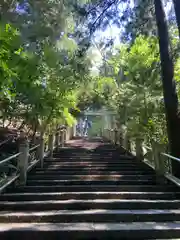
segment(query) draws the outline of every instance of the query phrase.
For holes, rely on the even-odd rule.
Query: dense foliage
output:
[[[74,29],[76,16],[70,4],[65,5],[56,1],[25,1],[27,2],[19,1],[4,1],[0,4],[1,8],[0,41],[0,71],[1,75],[0,82],[0,90],[1,119],[4,125],[9,125],[12,123],[21,128],[25,126],[36,133],[37,129],[43,133],[47,127],[55,127],[60,122],[71,124],[74,120],[69,110],[77,109],[77,92],[81,85],[87,80],[91,63],[85,54],[80,54],[81,49],[76,40],[69,35],[74,33]]]
[[[178,36],[179,24],[179,14],[178,1],[161,0],[145,1],[138,0],[134,1],[125,1],[93,1],[93,8],[91,3],[87,4],[85,8],[88,12],[89,17],[87,21],[90,27],[90,35],[94,36],[94,30],[99,29],[104,30],[109,25],[117,25],[121,29],[120,33],[121,44],[118,50],[112,47],[113,41],[108,39],[104,44],[106,49],[103,48],[101,42],[97,47],[98,51],[102,53],[103,65],[100,70],[100,78],[104,79],[108,76],[113,80],[114,84],[110,86],[109,96],[107,99],[102,91],[102,98],[105,104],[116,111],[118,120],[127,127],[131,135],[143,137],[149,143],[153,139],[161,143],[169,143],[169,149],[172,155],[179,157],[180,153],[179,137],[180,133],[179,100],[179,40]],[[178,174],[178,165],[175,163],[172,170]]]
[[[175,156],[179,155],[179,147],[176,143],[179,135],[179,115],[176,96],[180,96],[180,88],[179,27],[178,2],[174,1],[149,0],[144,1],[140,0],[133,1],[127,0],[93,0],[55,1],[57,0],[37,1],[3,0],[0,4],[0,75],[0,90],[1,119],[4,124],[20,123],[20,127],[27,126],[30,130],[43,132],[49,128],[54,128],[59,123],[72,123],[75,117],[79,116],[80,112],[90,107],[97,109],[105,105],[108,109],[113,109],[117,114],[118,121],[127,126],[132,136],[138,135],[143,136],[146,140],[153,139],[163,143],[170,142],[172,152]],[[119,37],[121,44],[113,45],[113,37],[102,40],[97,35],[97,29],[100,34],[108,28],[115,26],[122,30]],[[99,53],[100,59],[98,64],[93,59],[92,48]],[[92,70],[95,67],[97,71],[95,75]],[[169,27],[169,34],[166,28]],[[177,86],[175,88],[174,79]],[[166,18],[164,13],[166,9]]]

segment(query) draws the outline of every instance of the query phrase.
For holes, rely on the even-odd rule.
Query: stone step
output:
[[[146,170],[150,168],[148,166],[144,166],[140,167],[138,165],[136,166],[130,166],[126,165],[118,166],[65,166],[53,165],[49,165],[45,167],[45,170],[50,170],[73,171],[82,171],[82,170],[86,171],[93,170],[110,171],[128,170]],[[37,170],[40,170],[38,167]]]
[[[159,185],[114,185],[100,185],[96,184],[98,185],[82,185],[70,186],[56,185],[50,186],[46,186],[40,185],[42,186],[35,185],[37,186],[32,186],[18,187],[14,189],[14,192],[61,192],[82,192],[87,191],[92,192],[99,191],[103,191],[110,192],[108,191],[113,191],[136,192],[138,191],[143,192],[141,191],[149,192],[166,191],[168,192],[173,191],[177,191],[177,188],[175,187],[169,186],[163,185],[165,186]]]
[[[69,167],[74,166],[72,167],[81,166],[87,166],[91,167],[89,166],[99,167],[110,166],[114,167],[129,166],[127,167],[132,166],[130,167],[136,166],[140,166],[138,167],[144,166],[144,164],[140,165],[139,163],[133,162],[90,162],[92,161],[86,162],[88,161],[84,162],[80,161],[74,162],[60,162],[62,161],[56,162],[58,161],[54,162],[55,161],[51,162],[50,161],[48,162],[44,162],[44,166],[46,167],[47,166],[58,166],[67,167],[67,166]]]
[[[92,156],[95,157],[105,157],[118,156],[118,157],[130,159],[134,158],[136,157],[131,154],[127,154],[124,150],[123,152],[116,150],[118,149],[113,150],[109,150],[99,151],[100,152],[91,150],[89,151],[79,151],[79,149],[78,149],[75,151],[67,149],[66,153],[60,150],[59,152],[55,150],[54,149],[53,155],[58,155],[65,158],[70,157],[74,157],[81,156],[85,158]]]
[[[115,175],[119,174],[124,175],[144,175],[154,174],[154,171],[151,169],[144,171],[146,170],[117,170],[113,171],[109,170],[110,171],[90,170],[82,170],[76,171],[72,170],[66,171],[65,170],[63,171],[55,169],[50,169],[52,170],[46,169],[37,168],[33,170],[35,171],[31,173],[41,175],[55,175],[53,174],[62,175],[74,175],[72,176],[81,175],[103,175]]]
[[[51,165],[47,165],[49,166],[44,166],[45,170],[49,170],[72,171],[79,171],[83,170],[85,171],[94,170],[107,171],[111,171],[128,170],[126,171],[131,170],[133,169],[138,171],[139,170],[145,170],[145,171],[150,168],[147,166],[141,166],[143,167],[135,166],[124,166],[126,165],[120,166],[104,166],[106,165],[98,166],[67,166]],[[38,168],[37,168],[38,170],[40,169]]]
[[[121,180],[123,179],[117,180],[85,180],[87,179],[79,180],[56,180],[52,179],[48,180],[42,179],[44,180],[35,179],[33,180],[28,180],[27,182],[27,186],[46,186],[63,185],[71,186],[78,185],[117,185],[156,185],[156,181],[154,180],[137,179],[135,180]]]
[[[117,169],[118,170],[132,170],[136,171],[141,170],[149,170],[149,166],[143,165],[141,166],[137,164],[135,165],[116,165],[110,165],[112,164],[107,165],[103,164],[99,165],[91,165],[93,164],[88,165],[82,164],[73,165],[68,165],[64,166],[60,164],[45,164],[44,167],[44,169],[52,169],[69,170],[88,170],[90,169],[95,170],[112,170],[112,171]]]
[[[37,211],[60,210],[77,210],[100,209],[113,209],[118,210],[116,209],[123,210],[143,210],[147,209],[151,210],[156,209],[160,210],[171,209],[179,209],[180,207],[180,201],[178,200],[158,200],[160,201],[152,200],[125,200],[111,199],[79,200],[69,199],[67,200],[58,200],[26,201],[1,201],[0,204],[0,208],[4,211]]]
[[[107,157],[109,158],[105,157],[98,158],[92,157],[88,157],[84,159],[80,157],[78,158],[73,158],[69,157],[65,158],[60,157],[58,158],[52,157],[54,158],[46,158],[45,157],[44,162],[50,163],[48,162],[60,162],[64,163],[68,162],[72,163],[71,162],[77,163],[78,162],[89,162],[89,161],[93,163],[112,163],[110,162],[115,163],[137,163],[138,161],[134,158],[128,158],[130,159],[122,158],[117,158]]]
[[[97,157],[99,158],[89,156],[89,157],[84,158],[80,157],[72,158],[73,157],[62,158],[64,157],[54,158],[56,157],[50,158],[45,158],[44,161],[48,163],[49,162],[63,162],[61,163],[72,162],[76,163],[79,162],[88,162],[90,161],[94,163],[100,163],[105,162],[110,163],[108,162],[120,163],[118,162],[127,163],[125,162],[129,163],[138,162],[135,158],[124,158],[120,157],[122,158],[110,157]]]
[[[136,161],[138,160],[134,157],[116,154],[108,155],[110,154],[104,154],[96,155],[98,156],[88,154],[85,156],[80,154],[78,155],[70,155],[64,156],[60,154],[58,155],[54,155],[51,157],[46,157],[45,160],[48,161],[56,160],[60,160],[65,162],[66,161],[77,161],[81,160],[82,161],[86,161],[91,160],[96,162],[97,161],[130,161]]]
[[[153,175],[117,175],[112,174],[106,175],[99,175],[101,174],[95,175],[66,175],[52,174],[54,175],[40,174],[37,175],[33,174],[29,174],[28,177],[28,179],[33,180],[43,180],[41,179],[48,180],[52,179],[61,180],[98,180],[155,180],[156,176],[155,174]]]
[[[126,152],[117,151],[117,149],[111,150],[113,149],[105,149],[102,151],[95,151],[91,150],[79,151],[81,149],[76,149],[76,151],[68,149],[66,150],[68,151],[64,151],[60,150],[59,152],[55,150],[53,154],[55,156],[62,156],[66,158],[67,157],[72,157],[81,156],[85,158],[90,156],[99,157],[106,156],[104,157],[114,156],[118,156],[123,158],[125,157],[130,158],[134,157],[133,155],[125,153]]]
[[[46,162],[57,161],[61,160],[62,162],[71,161],[75,162],[80,161],[88,161],[90,160],[94,162],[101,162],[103,161],[108,162],[112,161],[117,162],[123,161],[121,162],[137,162],[137,159],[134,157],[123,156],[117,155],[109,155],[109,157],[106,153],[106,155],[92,156],[94,155],[87,155],[86,157],[84,156],[78,155],[74,156],[68,155],[70,156],[65,157],[61,155],[58,156],[54,154],[52,158],[45,158],[45,160]]]
[[[155,172],[149,167],[143,163],[138,161],[134,156],[125,154],[125,151],[110,144],[98,146],[98,142],[94,144],[86,140],[80,140],[76,147],[65,147],[54,152],[52,159],[45,157],[43,170],[39,166],[33,169],[28,175],[27,185],[8,188],[6,193],[0,195],[0,239],[16,239],[23,238],[27,240],[66,239],[136,239],[171,239],[180,237],[180,189],[171,183],[157,184]],[[86,149],[92,145],[95,149]]]
[[[85,222],[102,223],[102,218],[104,223],[127,222],[154,222],[152,221],[161,222],[167,222],[177,220],[175,221],[180,221],[180,210],[174,209],[164,210],[166,209],[158,210],[119,210],[97,209],[92,209],[88,210],[62,210],[30,212],[4,212],[0,212],[0,223],[22,223],[35,222],[42,223],[47,222],[58,223],[69,222],[67,223],[81,222]]]
[[[129,160],[136,159],[136,157],[132,155],[122,154],[115,151],[116,152],[110,152],[112,151],[107,152],[103,152],[95,154],[94,152],[90,151],[85,153],[80,152],[72,153],[73,152],[64,154],[62,152],[58,153],[56,153],[54,152],[52,157],[54,158],[58,158],[65,159],[71,158],[73,159],[80,158],[84,160],[89,159],[87,158],[92,158],[96,159],[100,158],[101,159],[107,159],[112,158],[125,159]],[[51,159],[51,158],[47,156],[46,159]]]
[[[144,199],[151,200],[156,200],[160,202],[162,202],[159,200],[173,200],[180,199],[180,192],[176,193],[172,192],[123,192],[57,192],[50,192],[46,193],[40,192],[42,193],[34,192],[36,193],[30,192],[32,193],[8,193],[0,195],[0,201],[32,201],[61,200],[76,199],[80,200],[84,200],[107,199],[129,200],[130,201],[134,199],[135,200],[146,200]]]
[[[179,238],[180,234],[180,222],[158,222],[126,223],[85,223],[87,222],[81,223],[76,222],[74,223],[12,223],[8,223],[0,224],[0,235],[1,239],[19,239],[34,240],[73,239],[77,240],[82,239],[88,240],[93,239],[99,240],[120,239],[172,239]]]

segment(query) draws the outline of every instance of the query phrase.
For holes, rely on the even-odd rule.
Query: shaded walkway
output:
[[[22,237],[27,240],[32,239],[81,239],[165,239],[179,238],[180,234],[180,195],[179,188],[170,183],[157,184],[154,171],[148,166],[140,162],[122,149],[108,143],[103,143],[101,139],[98,138],[94,139],[77,139],[69,141],[65,148],[60,148],[54,152],[52,159],[46,157],[43,170],[39,166],[29,173],[26,187],[12,187],[8,189],[6,193],[0,196],[0,238],[14,239]]]

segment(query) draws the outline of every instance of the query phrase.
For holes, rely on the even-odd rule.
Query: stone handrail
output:
[[[71,138],[71,130],[70,132],[68,127],[67,129],[62,129],[55,132],[57,133],[53,134],[49,134],[48,139],[45,143],[45,141],[43,137],[38,138],[39,143],[33,147],[29,148],[29,141],[25,138],[21,138],[20,141],[19,148],[19,152],[11,156],[4,159],[0,162],[0,170],[4,167],[9,170],[10,170],[11,173],[10,175],[5,177],[1,179],[0,188],[0,193],[5,190],[6,186],[7,187],[14,182],[17,181],[16,184],[19,185],[26,185],[27,177],[27,173],[34,167],[39,163],[42,169],[44,165],[44,157],[49,156],[51,159],[53,155],[53,150],[58,147],[64,147],[65,142]],[[47,150],[46,148],[45,150],[45,145],[47,141],[48,146]]]
[[[0,162],[0,167],[6,163],[7,163],[11,160],[17,157],[22,153],[20,152],[4,159],[1,161]]]
[[[179,186],[180,186],[180,181],[177,177],[173,176],[172,169],[172,161],[176,161],[180,162],[180,159],[173,156],[169,154],[164,152],[163,147],[163,145],[156,142],[152,142],[151,146],[148,146],[143,143],[143,139],[137,137],[136,139],[130,138],[126,131],[123,135],[122,131],[115,129],[104,129],[103,133],[103,137],[108,140],[114,143],[119,145],[130,152],[134,155],[140,160],[143,161],[155,170],[157,175],[157,179],[160,180],[164,176],[175,183]]]

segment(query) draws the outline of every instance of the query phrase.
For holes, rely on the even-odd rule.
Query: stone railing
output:
[[[39,164],[42,169],[44,165],[44,157],[53,157],[53,150],[58,147],[64,147],[66,141],[73,137],[73,133],[72,128],[68,127],[65,129],[61,129],[52,134],[50,134],[46,140],[40,136],[37,140],[37,144],[30,148],[29,140],[25,137],[20,135],[19,142],[19,152],[0,161],[1,180],[0,181],[0,194],[8,186],[12,183],[16,181],[16,185],[26,185],[27,173],[34,167]]]
[[[104,129],[103,134],[102,134],[105,139],[117,145],[119,145],[135,156],[140,160],[144,162],[154,169],[155,170],[157,175],[157,179],[161,181],[161,178],[164,176],[175,183],[179,186],[180,186],[180,181],[178,177],[173,176],[172,169],[172,161],[175,161],[180,162],[179,158],[174,157],[167,153],[167,146],[158,143],[152,140],[150,146],[147,146],[142,138],[136,137],[138,138],[134,138],[130,137],[127,131],[122,131],[115,129]]]

